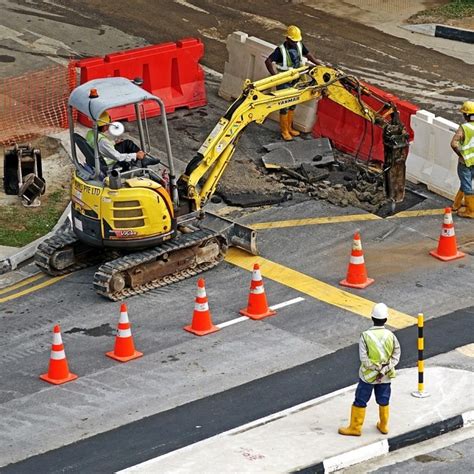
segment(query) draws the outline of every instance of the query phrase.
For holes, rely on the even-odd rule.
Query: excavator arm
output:
[[[324,66],[303,66],[255,82],[245,81],[242,94],[230,107],[205,140],[179,180],[178,185],[181,196],[191,201],[193,210],[200,211],[214,192],[223,173],[233,154],[239,138],[247,125],[252,122],[261,124],[272,112],[325,96],[364,118],[373,124],[386,124],[389,116],[397,115],[394,107],[381,99],[381,109],[377,111],[363,102],[363,95],[373,95],[354,78],[336,69]],[[277,90],[273,88],[281,84],[292,84],[288,88]]]

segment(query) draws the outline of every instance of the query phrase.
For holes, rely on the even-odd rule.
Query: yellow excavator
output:
[[[147,92],[133,81],[118,77],[92,80],[72,90],[68,104],[72,160],[75,166],[71,192],[71,227],[61,231],[39,245],[34,262],[49,275],[62,275],[94,264],[101,263],[94,276],[94,287],[97,293],[115,301],[188,278],[214,267],[223,260],[229,246],[236,246],[257,255],[255,230],[203,210],[213,194],[245,127],[251,122],[262,123],[270,113],[286,107],[326,96],[373,123],[381,125],[384,131],[385,159],[382,171],[387,198],[394,202],[404,200],[405,164],[408,148],[408,136],[393,105],[382,100],[380,110],[375,110],[364,103],[364,97],[372,94],[361,85],[357,79],[338,70],[323,66],[303,66],[254,82],[246,81],[241,95],[230,107],[205,140],[180,177],[176,178],[164,104],[161,99]],[[135,168],[121,173],[117,168],[109,169],[98,151],[98,120],[102,113],[118,107],[134,106],[141,148],[152,158],[148,124],[146,120],[146,104],[157,103],[160,109],[167,159],[162,164],[168,168],[169,181],[150,168]],[[74,117],[78,112],[92,121],[95,147],[91,147],[81,135],[75,132]],[[291,83],[289,88],[274,90],[277,85]]]

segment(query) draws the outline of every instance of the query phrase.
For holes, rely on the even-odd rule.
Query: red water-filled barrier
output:
[[[204,53],[204,45],[199,39],[187,38],[174,43],[166,43],[113,53],[102,57],[88,58],[76,62],[75,66],[80,69],[80,85],[93,79],[108,77],[123,77],[131,79],[140,78],[144,81],[141,87],[163,100],[167,113],[173,112],[178,108],[193,108],[207,105],[204,76],[204,72],[199,62]],[[133,105],[114,109],[110,111],[112,120],[135,120],[135,113]],[[146,117],[156,116],[160,113],[157,104],[149,101],[145,106]],[[79,121],[87,125],[87,120],[80,116]]]
[[[331,140],[335,148],[364,160],[384,161],[383,133],[381,127],[372,124],[364,118],[352,112],[328,98],[323,98],[318,102],[316,123],[313,128],[313,137],[326,137]],[[411,141],[413,138],[413,131],[410,125],[410,118],[419,108],[414,105],[380,89],[366,83],[361,84],[384,101],[395,104],[399,112],[400,117],[410,136]],[[382,102],[373,97],[363,95],[363,101],[376,111],[382,109]]]

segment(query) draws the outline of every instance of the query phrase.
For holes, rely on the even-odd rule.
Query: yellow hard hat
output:
[[[460,110],[463,114],[471,115],[474,114],[474,101],[465,101]]]
[[[108,112],[106,111],[104,111],[99,117],[99,118],[97,121],[97,125],[100,127],[108,124],[111,123],[111,118]]]
[[[293,41],[298,42],[302,40],[302,36],[301,31],[298,27],[294,25],[290,25],[287,29],[286,36],[287,37]]]

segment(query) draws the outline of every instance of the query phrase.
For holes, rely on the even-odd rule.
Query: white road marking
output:
[[[301,297],[298,297],[272,306],[270,306],[270,309],[273,310],[279,309],[305,300]],[[251,319],[245,316],[242,316],[226,322],[222,323],[216,325],[217,327],[222,328],[241,322],[249,319]]]
[[[241,316],[243,317],[236,318],[232,320],[222,323],[216,325],[217,327],[222,328],[238,323],[249,319],[249,318],[245,316]]]
[[[294,304],[299,302],[304,301],[304,299],[303,297],[298,297],[284,302],[271,306],[270,307],[271,310],[276,310],[292,304]]]

